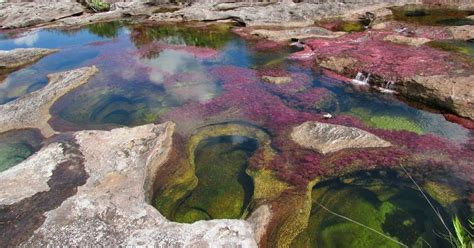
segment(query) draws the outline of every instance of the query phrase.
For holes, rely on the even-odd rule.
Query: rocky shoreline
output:
[[[190,224],[181,224],[169,220],[152,205],[161,171],[172,156],[175,143],[175,124],[171,122],[113,129],[108,131],[57,132],[49,123],[51,106],[60,98],[72,90],[87,83],[99,70],[93,66],[48,75],[49,83],[43,88],[0,106],[0,133],[21,129],[37,129],[48,140],[43,148],[16,166],[0,174],[0,247],[58,246],[66,244],[73,246],[93,246],[99,244],[109,246],[245,247],[270,246],[270,239],[275,239],[280,247],[290,247],[291,242],[308,224],[300,222],[311,215],[311,188],[321,180],[352,173],[361,166],[343,167],[348,162],[330,158],[332,152],[363,148],[373,149],[373,154],[356,156],[355,160],[364,162],[373,155],[376,159],[390,159],[383,149],[404,138],[391,133],[376,132],[368,128],[361,128],[338,125],[339,119],[325,119],[294,124],[292,130],[285,130],[275,136],[288,135],[289,146],[296,145],[330,157],[322,162],[339,163],[327,171],[327,177],[318,177],[303,186],[290,186],[265,174],[266,168],[248,168],[256,186],[255,207],[246,220],[222,220],[200,221]],[[394,85],[391,89],[403,97],[437,108],[444,112],[458,115],[450,118],[471,127],[474,114],[473,62],[462,56],[430,47],[429,42],[450,39],[473,40],[473,26],[439,27],[427,28],[423,26],[406,24],[400,29],[399,22],[391,20],[392,10],[385,7],[403,5],[414,1],[335,3],[295,3],[288,1],[273,3],[236,2],[226,3],[207,1],[184,5],[156,5],[146,1],[114,2],[108,12],[93,13],[78,3],[1,3],[0,8],[0,25],[1,29],[56,27],[79,27],[87,24],[129,19],[145,23],[182,22],[233,22],[236,26],[233,31],[245,39],[256,40],[272,47],[301,46],[301,51],[291,54],[289,59],[316,62],[315,69],[325,68],[345,77],[348,83],[359,74],[368,79],[366,87],[386,88],[388,82]],[[263,145],[255,157],[267,163],[276,157],[268,134],[257,128],[240,124],[228,124],[206,127],[193,134],[185,150],[192,154],[200,141],[213,136],[238,135],[254,138]],[[0,52],[0,69],[4,78],[11,72],[27,66],[58,50],[34,48]],[[365,17],[367,12],[376,13],[376,17],[370,28],[361,32],[349,32],[333,29],[322,22],[334,18],[344,22],[352,22]],[[271,85],[284,85],[293,82],[292,76],[262,75],[261,79]],[[413,146],[405,150],[419,149],[414,133],[405,132],[406,138],[412,140]],[[431,187],[435,200],[442,199],[442,189]],[[466,2],[455,7],[472,10],[474,4]],[[438,139],[426,136],[419,143],[429,143]],[[302,208],[298,213],[288,213],[293,208]],[[406,151],[394,150],[390,154],[398,152],[407,157]],[[253,72],[238,73],[237,79]],[[451,204],[458,199],[454,196],[445,205]],[[190,161],[179,162],[193,165],[193,156]]]

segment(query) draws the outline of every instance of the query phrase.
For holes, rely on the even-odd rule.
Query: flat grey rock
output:
[[[334,152],[344,149],[351,148],[364,148],[387,147],[391,146],[391,144],[375,135],[360,129],[356,128],[339,125],[324,123],[313,121],[308,121],[293,128],[291,135],[293,141],[306,148],[315,150],[323,154]]]

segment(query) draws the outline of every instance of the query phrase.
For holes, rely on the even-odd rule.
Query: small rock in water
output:
[[[334,117],[329,113],[327,113],[323,115],[324,120],[325,119],[330,119]]]
[[[266,76],[262,76],[262,80],[269,83],[277,84],[277,85],[290,83],[292,80],[292,78],[290,77],[280,77]]]
[[[339,125],[324,123],[313,121],[308,121],[293,128],[291,135],[292,140],[303,147],[308,149],[312,149],[320,153],[325,154],[349,148],[363,148],[386,147],[391,146],[390,142],[384,140],[375,135],[360,129],[356,128]]]

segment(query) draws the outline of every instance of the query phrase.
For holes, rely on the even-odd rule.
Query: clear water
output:
[[[276,179],[300,186],[325,173],[337,176],[346,157],[356,156],[355,166],[374,168],[365,159],[375,155],[381,166],[385,166],[386,157],[401,156],[400,149],[418,163],[442,164],[442,180],[459,187],[463,203],[472,192],[472,184],[468,183],[472,174],[472,166],[474,133],[460,125],[449,122],[440,114],[412,107],[393,96],[346,84],[305,63],[285,59],[294,49],[280,48],[261,51],[254,42],[247,42],[230,33],[227,26],[206,27],[154,26],[108,23],[75,30],[42,30],[21,34],[2,34],[0,49],[11,49],[21,47],[41,47],[62,49],[58,53],[48,56],[31,66],[13,73],[0,85],[0,103],[6,103],[28,93],[41,89],[46,83],[47,74],[95,64],[101,71],[88,82],[57,101],[51,110],[53,129],[60,131],[91,129],[108,129],[121,126],[133,126],[149,123],[159,123],[170,120],[177,123],[177,134],[183,143],[199,127],[230,121],[248,123],[268,132],[278,157],[262,166],[255,166],[256,157],[261,156],[252,136],[240,135],[242,143],[234,144],[228,140],[236,133],[222,131],[221,138],[212,138],[199,145],[197,154],[210,154],[196,157],[197,190],[206,196],[218,189],[213,188],[220,175],[211,172],[215,161],[223,162],[221,170],[239,183],[236,191],[220,192],[226,197],[240,195],[235,207],[239,211],[217,216],[200,205],[212,206],[219,197],[201,201],[198,193],[193,193],[181,204],[184,208],[176,207],[173,211],[180,214],[182,222],[214,218],[241,218],[243,210],[254,200],[253,184],[265,184],[258,179],[241,181],[246,162],[251,160],[252,171],[262,167],[274,172]],[[368,129],[394,142],[394,148],[382,150],[373,149],[366,155],[351,150],[325,156],[295,146],[288,138],[289,128],[307,120],[322,120],[322,114],[327,112],[334,114],[336,123]],[[428,211],[425,202],[411,195],[417,193],[412,190],[410,194],[400,194],[401,209],[413,217],[418,210]],[[280,86],[262,82],[261,75],[282,73],[292,77],[296,82]],[[419,178],[431,179],[434,170],[430,167],[418,167]],[[347,192],[356,202],[365,200],[351,191],[353,186],[339,187],[342,193]],[[387,229],[381,230],[402,240],[414,241],[403,234],[395,234]],[[185,145],[177,148],[184,157],[187,153]],[[467,206],[450,209],[450,215]],[[312,99],[320,93],[324,100]],[[221,159],[236,155],[239,159]],[[323,224],[311,225],[319,230]],[[211,182],[210,187],[204,187],[204,182]],[[370,211],[380,210],[371,206]],[[379,204],[374,200],[370,204]],[[403,202],[408,202],[404,209]]]
[[[18,164],[27,158],[35,152],[39,150],[41,143],[43,139],[42,135],[36,130],[20,130],[16,131],[13,131],[0,134],[0,172],[7,170],[12,167]]]

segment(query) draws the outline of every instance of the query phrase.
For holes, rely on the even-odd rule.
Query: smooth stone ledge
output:
[[[314,150],[320,153],[325,154],[349,148],[364,148],[387,147],[392,146],[389,142],[382,139],[373,134],[357,128],[343,126],[341,125],[330,124],[313,121],[308,121],[298,126],[294,127],[292,132],[291,137],[295,142],[303,147]]]

